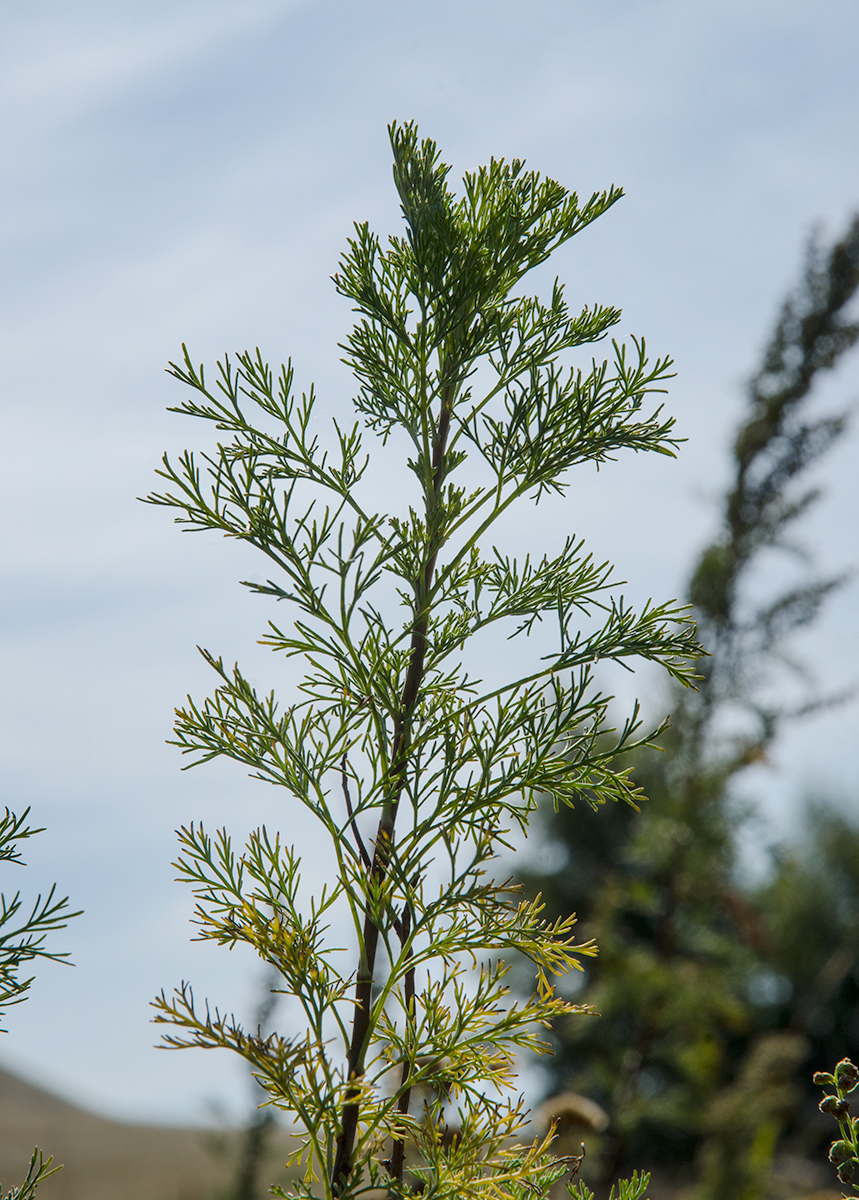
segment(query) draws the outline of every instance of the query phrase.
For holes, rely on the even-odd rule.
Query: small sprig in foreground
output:
[[[848,1058],[837,1063],[834,1074],[819,1072],[814,1075],[814,1083],[822,1087],[835,1090],[826,1094],[819,1104],[820,1110],[835,1117],[840,1125],[841,1137],[832,1143],[829,1153],[829,1159],[837,1169],[838,1179],[845,1186],[852,1184],[852,1196],[859,1196],[859,1184],[853,1181],[856,1170],[859,1165],[859,1117],[851,1117],[849,1096],[859,1087],[859,1070]]]
[[[297,1122],[302,1178],[286,1196],[353,1198],[371,1190],[463,1200],[539,1197],[570,1171],[550,1154],[551,1134],[524,1147],[515,1143],[527,1116],[515,1094],[515,1057],[525,1049],[548,1050],[540,1031],[578,1007],[557,996],[552,982],[597,948],[574,942],[574,916],[547,923],[540,900],[526,901],[486,871],[513,824],[525,830],[538,792],[564,804],[635,800],[636,792],[616,755],[652,741],[634,713],[612,740],[607,730],[610,698],[593,685],[596,662],[652,661],[686,684],[697,649],[685,610],[672,603],[635,610],[612,590],[611,566],[595,561],[578,538],[566,537],[555,554],[520,561],[497,550],[491,539],[500,520],[516,502],[564,493],[571,467],[605,463],[622,449],[674,454],[671,419],[645,405],[670,376],[670,360],[649,361],[643,341],[614,346],[612,361],[579,366],[562,358],[605,337],[621,313],[598,304],[572,315],[557,280],[547,301],[515,294],[524,275],[617,202],[619,189],[595,194],[583,205],[560,184],[501,160],[466,176],[461,199],[451,193],[436,147],[408,124],[389,131],[406,234],[383,243],[364,225],[357,226],[334,283],[360,316],[343,349],[358,382],[354,425],[334,424],[327,450],[317,424],[314,392],[296,398],[291,364],[274,374],[257,350],[220,363],[214,388],[188,355],[170,370],[193,394],[175,410],[210,422],[223,437],[213,452],[163,460],[164,490],[149,501],[175,509],[188,530],[216,530],[256,547],[276,574],[250,590],[289,604],[298,615],[290,628],[270,623],[263,643],[308,667],[289,705],[257,690],[240,670],[203,651],[219,682],[212,698],[177,711],[176,744],[197,763],[226,755],[309,810],[330,843],[336,874],[309,904],[299,902],[300,855],[263,827],[236,854],[227,833],[183,828],[178,869],[196,893],[199,938],[250,945],[281,973],[282,987],[302,1008],[305,1030],[290,1038],[249,1034],[217,1010],[200,1010],[188,985],[156,1001],[157,1021],[173,1026],[168,1046],[230,1047],[251,1063],[271,1102]],[[498,631],[529,637],[544,620],[556,626],[556,643],[517,678],[481,681],[468,666],[473,643]],[[369,459],[360,422],[382,443],[407,444],[409,478],[397,513],[367,508]],[[525,955],[536,968],[536,992],[522,1005],[509,999],[504,953]],[[356,965],[348,968],[327,934],[334,921],[349,925]]]
[[[645,1194],[648,1188],[650,1179],[649,1174],[634,1172],[631,1178],[617,1181],[611,1188],[608,1200],[645,1200]],[[575,1187],[571,1185],[568,1189],[573,1200],[594,1200],[594,1193],[584,1184],[580,1182]]]
[[[26,1177],[22,1184],[14,1187],[8,1193],[3,1193],[2,1185],[0,1185],[0,1195],[3,1200],[33,1200],[36,1194],[37,1188],[48,1178],[61,1170],[61,1166],[53,1166],[53,1157],[45,1159],[41,1151],[37,1147],[33,1152]]]

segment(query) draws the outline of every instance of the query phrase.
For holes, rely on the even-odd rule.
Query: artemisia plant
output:
[[[648,360],[643,341],[614,345],[609,361],[581,360],[576,352],[604,338],[621,313],[598,304],[571,314],[558,280],[543,301],[519,290],[524,275],[613,206],[622,193],[615,187],[582,202],[558,183],[503,160],[466,175],[457,198],[435,145],[408,123],[389,129],[405,232],[384,242],[358,224],[333,282],[359,315],[342,351],[357,380],[354,421],[335,421],[327,441],[319,429],[313,393],[295,396],[291,365],[272,371],[257,351],[220,362],[213,385],[188,356],[170,369],[191,393],[175,410],[210,421],[221,437],[214,451],[162,460],[166,489],[148,499],[178,511],[177,522],[248,542],[267,560],[270,579],[245,586],[292,608],[292,624],[270,623],[263,641],[279,654],[304,660],[306,674],[286,701],[258,691],[241,672],[204,650],[218,682],[212,698],[179,709],[175,741],[197,763],[225,755],[283,791],[285,824],[294,805],[305,806],[332,847],[337,874],[304,906],[299,900],[299,848],[263,827],[237,852],[225,830],[212,837],[199,825],[182,829],[179,871],[196,893],[199,936],[229,945],[245,941],[280,972],[282,989],[301,1005],[305,1028],[293,1037],[262,1037],[195,1001],[189,985],[155,1003],[169,1046],[231,1047],[252,1064],[273,1105],[289,1114],[299,1133],[293,1196],[353,1198],[374,1190],[442,1198],[542,1196],[576,1164],[549,1154],[550,1138],[519,1144],[525,1113],[514,1089],[517,1051],[546,1047],[541,1032],[575,1007],[555,994],[554,981],[596,947],[575,944],[573,916],[551,923],[489,868],[512,827],[526,828],[538,792],[564,804],[635,800],[616,755],[651,740],[634,714],[608,737],[608,698],[594,683],[595,664],[652,661],[686,684],[697,648],[684,610],[669,602],[634,610],[615,590],[609,565],[594,559],[577,536],[561,536],[545,554],[516,559],[496,545],[496,527],[513,505],[533,505],[564,490],[573,469],[603,464],[621,451],[675,452],[672,423],[650,399],[671,375],[669,359]],[[539,645],[522,677],[504,679],[491,635],[528,638],[540,625]],[[410,482],[383,513],[374,509],[380,464],[405,446]],[[535,994],[522,1005],[507,996],[505,955],[526,955],[535,966]],[[329,927],[350,926],[354,959],[330,945]]]

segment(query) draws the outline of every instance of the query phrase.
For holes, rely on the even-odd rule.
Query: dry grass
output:
[[[0,1194],[22,1181],[35,1144],[65,1167],[39,1188],[39,1199],[50,1200],[216,1200],[227,1195],[233,1178],[239,1134],[225,1134],[216,1150],[213,1137],[202,1130],[126,1124],[97,1117],[0,1069]],[[284,1173],[278,1167],[285,1157],[288,1136],[279,1133],[266,1184],[285,1181]]]

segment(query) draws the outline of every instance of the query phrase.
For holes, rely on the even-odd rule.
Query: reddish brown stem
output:
[[[415,1012],[415,968],[410,966],[405,975],[404,988],[404,997],[407,1028],[406,1037],[408,1037],[408,1024],[413,1021]],[[408,1114],[412,1089],[408,1086],[411,1070],[411,1066],[407,1051],[402,1064],[401,1083],[401,1094],[398,1103],[398,1113],[403,1116]],[[401,1183],[403,1178],[405,1151],[405,1139],[401,1137],[394,1141],[390,1162],[389,1173],[394,1180]],[[401,944],[405,946],[411,927],[411,909],[408,903],[404,907],[399,933]],[[407,954],[408,961],[413,957],[411,948]]]

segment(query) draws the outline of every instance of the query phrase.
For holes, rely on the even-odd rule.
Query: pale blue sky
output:
[[[234,584],[248,573],[241,551],[212,537],[181,538],[164,513],[136,504],[162,451],[198,440],[193,424],[163,413],[178,391],[161,369],[184,339],[197,360],[258,344],[275,361],[292,354],[301,384],[316,379],[327,412],[344,412],[351,392],[335,348],[351,317],[329,281],[352,220],[366,218],[382,233],[397,225],[385,123],[415,117],[459,173],[495,155],[518,156],[585,194],[616,182],[628,197],[553,263],[574,299],[622,305],[624,334],[644,334],[654,351],[674,354],[679,375],[668,402],[689,442],[678,461],[626,461],[577,485],[549,521],[589,536],[596,554],[613,557],[635,596],[678,594],[694,553],[711,532],[742,386],[815,223],[833,235],[859,204],[859,116],[854,79],[859,13],[855,0],[608,0],[600,5],[572,0],[293,0],[0,0],[0,161],[2,165],[2,566],[0,802],[32,811],[49,830],[29,847],[28,888],[56,880],[86,912],[61,939],[78,966],[41,970],[31,1002],[10,1014],[0,1060],[107,1113],[138,1119],[203,1120],[208,1098],[229,1102],[238,1071],[224,1056],[156,1054],[147,1000],[185,975],[217,1002],[248,1011],[257,969],[238,955],[188,944],[189,896],[172,881],[173,827],[192,818],[241,830],[262,819],[307,831],[266,792],[227,767],[180,775],[177,754],[166,746],[173,704],[210,686],[193,646],[198,642],[275,680],[280,667],[252,646],[268,614]],[[812,781],[852,790],[856,705],[784,739],[771,765],[746,783],[770,822],[759,841],[786,830],[799,798]],[[804,531],[822,567],[836,570],[859,559],[855,430],[820,473],[829,493]],[[835,601],[804,651],[824,678],[848,682],[859,658],[855,584]],[[857,358],[830,380],[821,401],[836,406],[859,396]],[[523,525],[511,533],[524,546],[535,532]]]

